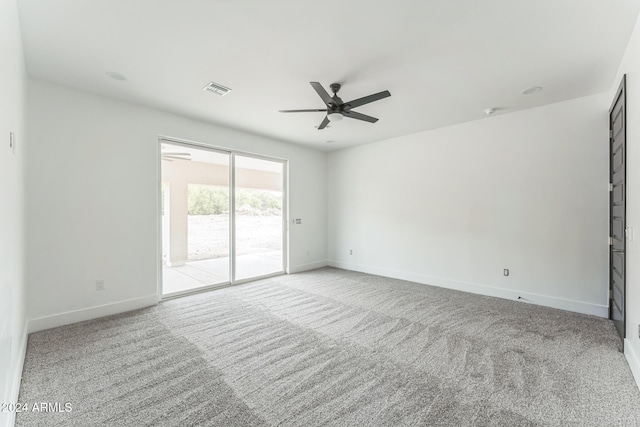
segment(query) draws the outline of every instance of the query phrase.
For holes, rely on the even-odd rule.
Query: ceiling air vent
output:
[[[221,85],[213,82],[209,82],[203,89],[207,91],[209,91],[216,94],[220,96],[224,96],[226,94],[231,91],[231,89]]]

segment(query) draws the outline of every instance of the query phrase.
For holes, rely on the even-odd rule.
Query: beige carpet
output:
[[[396,426],[640,426],[640,395],[619,345],[619,340],[609,320],[357,273],[327,268],[305,273],[279,277],[166,302],[155,307],[37,333],[30,335],[19,401],[70,403],[71,412],[26,412],[17,414],[17,426]]]

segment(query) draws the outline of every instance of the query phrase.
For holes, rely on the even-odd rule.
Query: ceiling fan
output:
[[[163,150],[162,148],[161,153],[162,160],[170,162],[174,160],[185,160],[190,161],[191,159],[191,154],[187,152],[178,152],[166,151],[163,146]]]
[[[326,112],[327,115],[318,127],[318,130],[322,130],[331,122],[339,121],[344,117],[375,123],[379,119],[353,111],[351,109],[391,96],[390,92],[386,90],[381,92],[346,102],[343,102],[337,94],[341,87],[340,83],[334,83],[330,85],[333,95],[331,97],[319,82],[311,82],[310,83],[326,105],[326,109],[278,110],[283,113],[308,112]]]

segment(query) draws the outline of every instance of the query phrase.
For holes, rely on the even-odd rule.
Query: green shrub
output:
[[[229,193],[227,189],[212,186],[194,185],[188,185],[188,215],[195,215],[229,214]]]
[[[188,215],[208,215],[229,214],[229,191],[225,188],[210,186],[189,184],[188,189]],[[249,189],[236,189],[236,209],[238,213],[253,215],[280,215],[282,210],[282,197],[264,191]]]

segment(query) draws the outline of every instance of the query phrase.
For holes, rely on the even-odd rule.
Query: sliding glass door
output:
[[[235,191],[235,253],[236,257],[235,270],[235,280],[241,280],[283,271],[283,202],[284,163],[280,162],[240,155],[234,155]]]
[[[284,272],[285,248],[284,212],[286,212],[285,162],[278,160],[162,140],[160,144],[161,167],[162,269],[162,294],[166,296],[176,295]]]
[[[230,279],[230,256],[231,252],[230,237],[230,157],[229,153],[171,144],[163,142],[161,146],[162,208],[162,240],[163,294],[170,294],[197,289],[202,287],[228,283]]]

